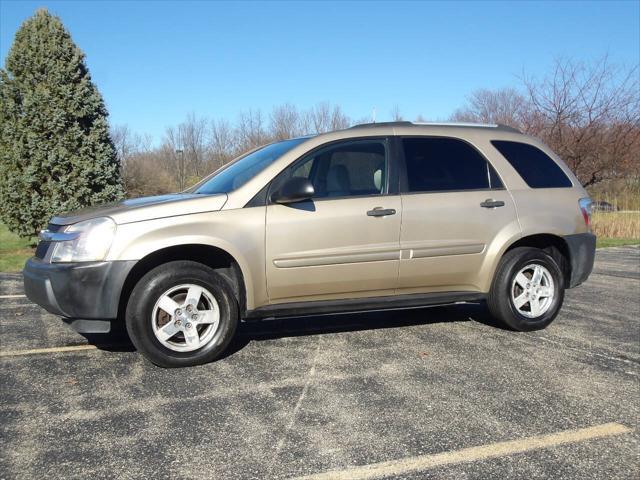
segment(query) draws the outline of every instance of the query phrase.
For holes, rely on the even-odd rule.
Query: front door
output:
[[[397,284],[399,260],[399,243],[401,212],[401,201],[398,194],[388,195],[389,160],[387,139],[374,138],[336,142],[311,152],[288,168],[273,181],[271,191],[275,191],[286,179],[296,176],[308,178],[314,186],[315,194],[312,200],[286,205],[268,204],[266,215],[266,263],[267,287],[271,303],[361,297],[393,294]],[[386,210],[385,215],[380,215],[380,210]]]

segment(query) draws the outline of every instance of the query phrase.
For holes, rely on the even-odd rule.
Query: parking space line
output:
[[[22,294],[18,295],[0,295],[0,299],[4,299],[21,298],[26,298],[26,295]]]
[[[373,464],[341,470],[332,471],[300,477],[297,480],[362,480],[398,476],[442,466],[476,461],[505,456],[572,443],[577,443],[595,439],[609,437],[631,432],[630,428],[618,423],[608,423],[586,428],[563,431],[551,434],[523,438],[516,440],[495,443],[435,454],[412,457]]]
[[[12,350],[0,352],[0,357],[22,356],[27,355],[31,355],[51,353],[58,353],[79,351],[92,350],[98,349],[96,345],[77,345],[75,346],[56,347],[50,348],[45,348],[25,350]]]

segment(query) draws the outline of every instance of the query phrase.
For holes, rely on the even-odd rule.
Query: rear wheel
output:
[[[496,272],[488,298],[488,307],[493,316],[512,329],[520,331],[529,331],[542,329],[549,325],[556,317],[562,305],[564,297],[564,277],[560,268],[552,257],[540,249],[528,247],[520,247],[509,251],[502,258]]]
[[[136,348],[154,364],[164,367],[177,367],[194,365],[212,361],[222,354],[235,333],[238,320],[237,304],[231,288],[222,276],[212,269],[200,263],[189,261],[174,261],[157,267],[146,274],[136,285],[129,299],[126,314],[126,324],[129,335]]]

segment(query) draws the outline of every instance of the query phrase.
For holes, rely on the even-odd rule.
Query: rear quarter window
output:
[[[571,181],[557,163],[541,150],[533,145],[518,142],[493,140],[491,143],[505,158],[514,168],[530,188],[564,188],[573,186]]]

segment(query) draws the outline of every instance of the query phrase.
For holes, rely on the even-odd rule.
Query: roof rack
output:
[[[415,123],[408,121],[393,121],[389,122],[380,122],[368,123],[358,124],[349,128],[369,128],[383,126],[393,127],[394,126],[411,126]]]
[[[508,132],[521,133],[521,131],[516,128],[507,125],[499,124],[462,123],[454,122],[422,122],[400,121],[396,121],[394,122],[366,123],[353,126],[349,128],[371,128],[381,126],[393,127],[395,126],[399,127],[414,126],[432,126],[472,128],[485,128]]]

